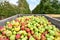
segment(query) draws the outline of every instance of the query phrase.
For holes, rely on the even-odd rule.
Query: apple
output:
[[[46,38],[42,33],[41,38],[41,40],[46,40]]]
[[[16,27],[15,26],[14,31],[19,31],[20,29],[20,27]]]
[[[11,35],[10,38],[10,40],[15,40],[15,35]]]
[[[55,35],[55,32],[53,30],[49,30],[49,34],[51,35]]]
[[[7,37],[5,40],[9,40]]]
[[[22,25],[21,30],[24,30],[26,28],[23,26]]]
[[[48,38],[46,39],[48,40],[52,40],[54,39]]]
[[[21,35],[21,39],[24,38],[24,35]]]
[[[25,26],[25,22],[21,22],[21,25],[24,26]]]
[[[26,38],[22,38],[22,40],[28,40]]]
[[[20,20],[18,18],[14,21],[19,22],[20,22]]]
[[[30,38],[31,36],[30,32],[29,34],[28,32],[27,37]]]
[[[10,22],[8,25],[9,30],[10,29],[12,29],[12,24]]]
[[[18,39],[16,40],[20,40],[22,39]]]
[[[25,18],[25,20],[29,20],[29,18]]]
[[[10,23],[14,26],[19,26],[20,25],[19,22],[18,22],[14,20]]]
[[[20,17],[15,20],[10,21],[12,22],[6,22],[8,23],[4,26],[0,26],[0,40],[60,40],[59,37],[60,39],[60,30],[53,25],[50,23],[52,22],[50,22],[43,16],[22,16],[24,17]]]
[[[16,35],[16,39],[18,39],[22,37],[20,36],[22,35],[18,34]]]
[[[12,28],[11,31],[14,31],[14,28]]]
[[[14,22],[16,23],[13,25],[18,26],[20,25],[19,22]]]
[[[30,32],[33,36],[34,33],[35,32],[31,30]]]
[[[48,31],[46,31],[45,30],[44,35],[48,34]]]
[[[12,34],[12,32],[8,30],[6,32],[6,36],[11,36]]]
[[[32,36],[28,39],[31,40],[35,40]]]
[[[16,35],[18,33],[15,31],[13,31],[13,34]]]
[[[30,29],[29,28],[25,28],[26,32],[30,32]]]
[[[2,35],[6,35],[6,31],[4,31],[3,30]]]
[[[1,32],[5,30],[6,30],[6,28],[2,26],[0,26],[0,30]]]

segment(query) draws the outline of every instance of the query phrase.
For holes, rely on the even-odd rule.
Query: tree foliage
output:
[[[38,5],[37,6],[32,12],[35,13],[40,13],[44,14],[49,13],[47,14],[52,13],[57,13],[55,14],[60,13],[60,3],[58,3],[58,0],[41,0],[40,4]],[[38,11],[37,12],[37,10],[38,10]]]
[[[16,5],[10,4],[10,3],[5,1],[4,3],[0,3],[0,16],[7,17],[14,15],[18,13],[18,10]]]
[[[31,13],[31,11],[30,11],[28,3],[27,4],[26,0],[18,0],[18,5],[16,5],[12,4],[5,0],[4,2],[0,2],[0,18],[4,17],[2,18],[4,18],[12,16],[17,14],[22,13],[26,14],[27,13]]]
[[[29,6],[26,0],[18,0],[18,6],[20,10],[20,13],[22,13],[26,14],[31,13],[30,8],[29,10]]]

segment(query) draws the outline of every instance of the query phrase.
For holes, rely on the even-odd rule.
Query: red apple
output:
[[[23,26],[22,25],[21,30],[24,30],[26,28]]]
[[[40,40],[38,36],[35,37],[36,40]]]
[[[45,30],[44,35],[48,34],[48,31],[46,31]]]
[[[30,32],[30,29],[29,28],[25,28],[26,32]]]
[[[26,20],[29,20],[29,18],[26,18]]]
[[[17,19],[14,21],[19,22],[21,22]]]
[[[1,38],[0,36],[0,40],[6,40],[7,39],[6,36],[2,36]]]
[[[6,29],[2,26],[0,26],[0,31],[2,31]]]
[[[22,35],[18,34],[16,35],[16,39],[18,39],[22,37],[20,36]]]
[[[34,33],[35,32],[31,30],[30,32],[33,36]]]
[[[8,25],[9,28],[12,28],[12,24],[10,22]]]
[[[23,22],[20,23],[22,24],[20,25],[25,26],[25,23]]]
[[[41,40],[46,40],[46,36],[45,38],[44,34],[41,35]]]
[[[29,40],[30,37],[31,35],[29,32],[27,36]]]
[[[5,40],[9,40],[7,37]]]
[[[3,31],[2,34],[3,35],[5,35],[7,33]]]

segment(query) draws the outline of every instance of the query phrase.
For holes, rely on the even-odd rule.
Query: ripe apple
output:
[[[14,21],[19,22],[20,22],[20,20],[18,18]]]
[[[34,33],[35,32],[31,30],[30,32],[33,36]]]
[[[6,32],[6,36],[11,36],[12,34],[12,32],[8,30]]]
[[[46,38],[42,33],[41,38],[41,40],[46,40]]]
[[[12,24],[10,22],[8,25],[9,30],[10,29],[12,29]]]
[[[15,40],[15,35],[11,35],[10,38],[10,40]]]
[[[16,23],[13,25],[18,26],[20,25],[19,22],[14,22]]]
[[[28,32],[27,37],[30,38],[31,36],[30,32],[29,34]]]
[[[20,36],[22,35],[18,34],[16,35],[16,39],[18,39],[22,37]]]
[[[25,28],[26,32],[30,32],[30,29],[29,28]]]
[[[5,35],[6,33],[6,31],[4,31],[3,30],[2,35]]]
[[[14,19],[11,23],[12,25],[17,26],[19,25],[19,22],[16,22]]]
[[[26,28],[23,26],[22,25],[21,30],[24,30]]]
[[[9,40],[7,37],[5,40]]]
[[[16,27],[15,26],[14,31],[19,31],[20,29],[20,27]]]
[[[21,25],[24,26],[25,26],[25,22],[21,22]]]
[[[29,39],[30,40],[35,40],[34,37],[31,36]]]
[[[6,28],[2,26],[0,26],[0,30],[1,32],[5,30],[6,30]]]
[[[44,35],[48,34],[48,31],[46,31],[45,30]]]
[[[29,18],[25,18],[25,20],[29,20]]]
[[[18,33],[15,31],[13,31],[14,36],[16,34]]]

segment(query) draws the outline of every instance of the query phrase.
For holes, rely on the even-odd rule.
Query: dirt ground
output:
[[[47,16],[54,17],[60,17],[60,14],[46,14]]]
[[[60,20],[60,14],[46,14],[47,16],[58,19]]]

